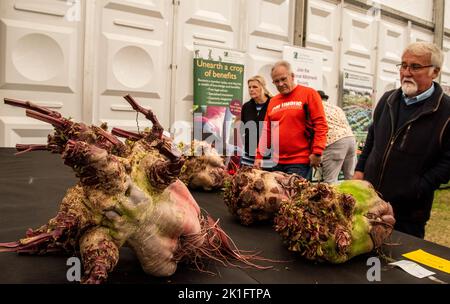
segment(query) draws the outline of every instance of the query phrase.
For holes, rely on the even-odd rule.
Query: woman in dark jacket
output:
[[[256,152],[268,104],[272,95],[267,89],[265,79],[261,76],[257,75],[248,79],[248,88],[251,99],[242,106],[240,132],[243,144],[243,151],[241,161],[241,165],[249,166],[253,166],[255,159]],[[268,163],[267,166],[271,166]]]

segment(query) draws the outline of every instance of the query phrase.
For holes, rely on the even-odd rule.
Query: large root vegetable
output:
[[[221,189],[224,187],[224,182],[229,175],[224,162],[224,158],[220,156],[216,149],[206,142],[194,140],[190,144],[180,143],[179,142],[178,147],[183,155],[185,160],[179,179],[185,183],[189,188],[195,190],[200,189],[206,191],[211,191]],[[113,127],[112,133],[115,135],[126,138],[129,145],[131,146],[137,141],[141,140],[147,132],[145,131],[139,134],[134,132],[127,131]]]
[[[332,186],[326,184],[310,185],[303,184],[299,185],[295,195],[288,200],[283,202],[275,219],[275,230],[278,231],[288,246],[289,250],[297,252],[308,259],[326,261],[333,263],[342,263],[357,255],[369,252],[376,248],[380,247],[392,232],[395,221],[391,205],[382,200],[368,182],[357,180],[345,181],[338,185]]]
[[[254,256],[241,254],[218,224],[208,216],[201,213],[198,205],[186,187],[178,178],[184,163],[185,159],[169,139],[163,136],[163,129],[152,112],[139,106],[130,96],[126,96],[127,101],[138,111],[144,114],[153,124],[151,130],[143,134],[137,134],[134,142],[127,146],[103,128],[73,122],[64,118],[58,113],[27,102],[7,99],[5,103],[26,108],[27,115],[50,123],[56,128],[54,134],[48,137],[48,145],[17,145],[20,152],[43,149],[62,154],[65,164],[72,167],[80,182],[68,190],[62,201],[58,214],[44,226],[26,233],[26,237],[16,242],[0,243],[0,252],[12,252],[36,254],[59,252],[81,255],[84,269],[83,283],[100,283],[106,280],[109,272],[113,270],[119,258],[119,248],[125,245],[130,246],[136,254],[144,271],[155,276],[170,276],[176,271],[178,262],[184,260],[201,266],[201,259],[212,259],[227,265],[232,265],[231,261],[236,260],[255,267],[259,267],[250,261]],[[117,129],[116,132],[131,137],[133,133]]]
[[[213,148],[208,142],[195,140],[188,144],[179,143],[179,146],[183,154],[187,158],[181,172],[180,179],[191,189],[201,189],[206,191],[217,190],[224,187],[224,182],[228,176],[228,172],[227,172],[223,157],[221,157],[215,148]]]
[[[224,200],[230,212],[234,215],[238,216],[240,221],[244,225],[249,225],[255,222],[268,221],[272,221],[280,207],[281,201],[287,200],[292,191],[297,188],[298,183],[306,182],[306,180],[296,175],[291,175],[280,172],[269,172],[244,166],[237,171],[236,174],[229,179],[225,188]]]
[[[309,259],[325,260],[335,263],[343,262],[354,256],[368,252],[381,246],[392,232],[395,221],[391,205],[380,198],[370,184],[364,181],[345,181],[335,186],[320,183],[316,185],[312,184],[300,176],[287,174],[280,172],[268,172],[248,167],[244,167],[231,177],[225,191],[224,200],[232,214],[239,217],[241,223],[247,225],[257,222],[274,220],[275,230],[279,232],[290,250],[298,252]]]

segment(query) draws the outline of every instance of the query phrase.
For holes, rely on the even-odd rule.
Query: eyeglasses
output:
[[[411,64],[409,65],[405,63],[401,63],[396,65],[396,67],[400,70],[404,71],[409,67],[411,73],[417,72],[424,68],[427,68],[435,66],[433,65],[425,65],[425,66],[418,64]]]
[[[273,82],[273,84],[277,85],[280,84],[286,83],[288,81],[288,77],[283,77],[279,79],[274,79]]]

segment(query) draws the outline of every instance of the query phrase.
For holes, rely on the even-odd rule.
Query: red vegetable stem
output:
[[[54,117],[61,117],[60,113],[38,105],[28,101],[24,101],[13,99],[8,98],[4,98],[4,103],[12,106],[21,107],[26,109],[35,111],[43,114],[50,115]]]
[[[134,132],[128,131],[118,128],[113,128],[111,131],[112,134],[119,137],[125,138],[130,140],[137,141],[143,138],[143,136],[139,134]]]
[[[16,145],[16,149],[18,152],[14,155],[19,155],[24,153],[32,151],[45,150],[49,150],[48,146],[44,144],[18,144]]]
[[[159,122],[155,114],[150,109],[146,109],[140,106],[134,99],[131,95],[127,95],[123,98],[131,105],[133,109],[145,115],[147,119],[149,119],[152,123],[154,128],[158,128],[162,130],[163,130],[163,128]]]
[[[51,117],[53,116],[48,115],[38,112],[31,110],[27,110],[26,112],[26,116],[33,118],[52,124],[55,128],[59,128],[61,129],[65,127],[66,126],[66,122],[59,118]]]

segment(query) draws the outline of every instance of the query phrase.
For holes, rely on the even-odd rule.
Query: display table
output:
[[[258,251],[263,257],[284,262],[268,263],[260,263],[264,265],[273,265],[272,269],[267,270],[228,268],[212,263],[207,268],[217,274],[215,276],[192,269],[187,265],[180,265],[174,276],[163,278],[150,277],[143,272],[137,259],[128,247],[120,250],[120,261],[109,278],[108,283],[190,283],[250,284],[261,283],[265,284],[322,283],[370,283],[366,275],[370,266],[366,265],[368,259],[376,253],[356,257],[344,264],[336,265],[308,261],[288,251],[282,242],[281,238],[273,229],[270,224],[261,224],[248,227],[242,226],[228,211],[223,201],[221,192],[217,193],[193,192],[194,197],[202,208],[215,218],[235,242],[240,249]],[[0,148],[0,242],[14,241],[23,237],[27,228],[36,228],[44,224],[55,215],[66,190],[78,181],[71,169],[63,164],[60,156],[46,152],[33,152],[14,157],[15,150],[11,148]],[[67,256],[31,256],[12,253],[0,253],[0,283],[67,283],[66,273],[69,268],[66,264]],[[402,259],[401,254],[420,249],[450,260],[450,249],[442,246],[395,231],[390,240],[391,245],[384,246],[383,251],[385,255],[397,260]],[[428,278],[418,279],[400,269],[391,267],[382,259],[380,283],[412,283],[430,284],[437,283]],[[435,277],[444,282],[450,283],[450,275],[428,267],[429,270],[436,272]]]

